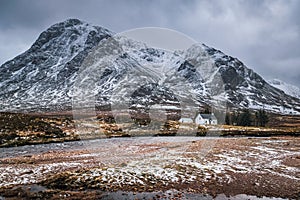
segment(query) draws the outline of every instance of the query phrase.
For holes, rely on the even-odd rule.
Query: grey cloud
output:
[[[300,50],[299,49],[300,44],[299,17],[295,17],[299,14],[300,7],[298,1],[223,1],[202,1],[195,3],[191,12],[187,13],[185,19],[180,21],[180,25],[183,29],[188,30],[191,35],[199,41],[207,42],[210,45],[222,50],[226,53],[240,59],[248,66],[267,78],[278,77],[283,79],[288,82],[292,82],[300,87],[300,81],[293,77],[299,77],[300,72],[299,67]]]

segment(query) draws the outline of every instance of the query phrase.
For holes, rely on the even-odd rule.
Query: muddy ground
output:
[[[59,144],[47,144],[18,147],[3,148],[0,157],[0,198],[13,199],[109,199],[210,199],[214,197],[221,199],[226,197],[240,195],[249,195],[254,198],[263,197],[273,197],[287,199],[300,199],[300,137],[295,137],[239,138],[183,137],[142,137],[138,138],[117,138],[67,142]]]

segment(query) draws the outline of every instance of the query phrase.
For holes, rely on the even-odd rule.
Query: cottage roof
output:
[[[203,119],[216,120],[217,120],[217,119],[213,113],[211,114],[203,114],[199,113],[195,116],[198,116],[200,114]]]

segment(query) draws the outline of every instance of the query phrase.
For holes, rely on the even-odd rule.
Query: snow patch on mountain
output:
[[[283,91],[287,94],[289,95],[297,98],[300,99],[300,88],[294,85],[290,84],[287,83],[278,79],[272,79],[274,80],[269,80],[268,83],[274,87],[275,87]]]

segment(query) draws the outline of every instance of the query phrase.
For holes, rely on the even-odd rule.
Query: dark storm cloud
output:
[[[119,32],[134,28],[148,26],[156,26],[174,29],[182,32],[201,42],[221,50],[228,54],[238,58],[255,71],[267,78],[279,78],[300,86],[300,19],[300,1],[294,0],[239,0],[235,1],[227,0],[200,1],[192,0],[109,0],[104,1],[92,0],[54,0],[50,1],[42,0],[0,0],[0,63],[12,58],[29,47],[43,30],[53,24],[68,18],[77,18],[98,25],[103,26],[113,31]]]

